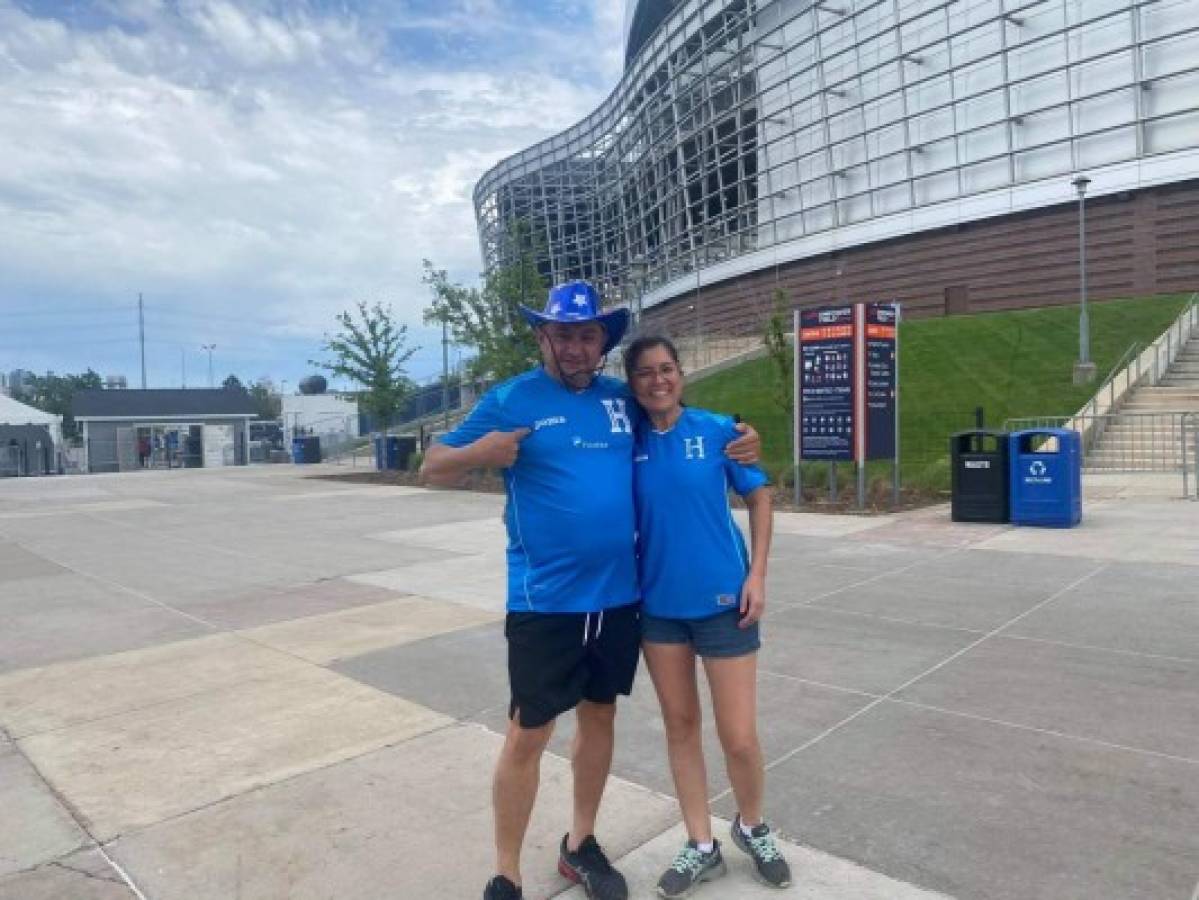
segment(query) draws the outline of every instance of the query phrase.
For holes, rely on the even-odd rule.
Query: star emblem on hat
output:
[[[584,294],[575,294],[573,298],[573,302],[576,306],[585,307],[589,306],[589,302],[587,296]]]

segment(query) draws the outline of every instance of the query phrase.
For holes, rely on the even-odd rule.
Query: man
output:
[[[626,900],[626,880],[610,864],[592,833],[612,759],[616,696],[630,693],[638,661],[640,633],[632,479],[634,430],[642,414],[621,381],[598,375],[605,356],[619,343],[630,322],[627,309],[601,313],[599,293],[584,280],[553,287],[543,312],[521,308],[536,333],[543,364],[488,391],[461,426],[427,449],[421,475],[432,484],[455,485],[471,468],[503,468],[507,498],[505,519],[508,535],[508,612],[505,626],[511,699],[508,731],[495,771],[493,787],[497,873],[484,890],[484,900],[521,899],[520,853],[538,788],[540,760],[559,714],[576,709],[576,734],[572,751],[573,821],[560,846],[559,871],[595,900]],[[754,462],[759,442],[753,433],[731,446],[730,453]]]

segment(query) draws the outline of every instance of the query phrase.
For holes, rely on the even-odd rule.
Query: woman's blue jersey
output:
[[[645,612],[658,617],[696,619],[718,614],[738,605],[749,562],[745,542],[733,519],[728,494],[730,487],[743,497],[769,482],[760,468],[736,463],[725,456],[725,445],[739,436],[730,417],[687,407],[670,431],[658,432],[645,420],[638,426],[634,463],[640,581]]]
[[[635,554],[635,518],[632,493],[632,462],[634,434],[642,415],[623,382],[600,376],[582,393],[569,390],[539,367],[498,385],[485,394],[461,426],[441,438],[448,446],[464,447],[490,432],[529,428],[514,465],[504,471],[507,499],[505,518],[508,536],[508,609],[514,611],[557,612],[591,612],[632,603],[638,599]]]

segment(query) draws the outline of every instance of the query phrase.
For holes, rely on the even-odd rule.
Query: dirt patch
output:
[[[794,502],[793,490],[789,487],[773,487],[774,508],[783,511],[801,511],[813,513],[880,515],[921,508],[945,502],[949,493],[915,488],[901,488],[899,510],[893,508],[891,486],[875,485],[868,494],[864,510],[857,510],[855,491],[843,489],[835,501],[829,499],[826,486],[811,486],[804,490],[804,504],[798,508]],[[388,470],[309,476],[315,479],[347,483],[370,484],[389,486],[422,486],[416,472]],[[503,479],[495,471],[472,473],[459,489],[487,493],[504,493]],[[743,508],[744,504],[734,495],[733,506]]]
[[[315,480],[324,480],[344,483],[371,484],[386,486],[410,486],[419,487],[424,486],[415,472],[400,470],[385,470],[383,471],[364,471],[341,474],[313,475],[309,477]],[[472,472],[458,489],[487,493],[504,493],[504,484],[502,478],[493,471]]]

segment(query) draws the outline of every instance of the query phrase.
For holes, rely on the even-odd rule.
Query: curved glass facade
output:
[[[540,266],[553,281],[592,278],[612,298],[629,297],[632,271],[654,303],[692,286],[806,256],[975,218],[1070,201],[1070,172],[1091,174],[1093,194],[1199,177],[1199,0],[642,0],[626,10],[628,65],[617,90],[585,121],[496,165],[476,185],[475,204],[485,265],[494,266],[515,255],[516,223],[526,222]]]

